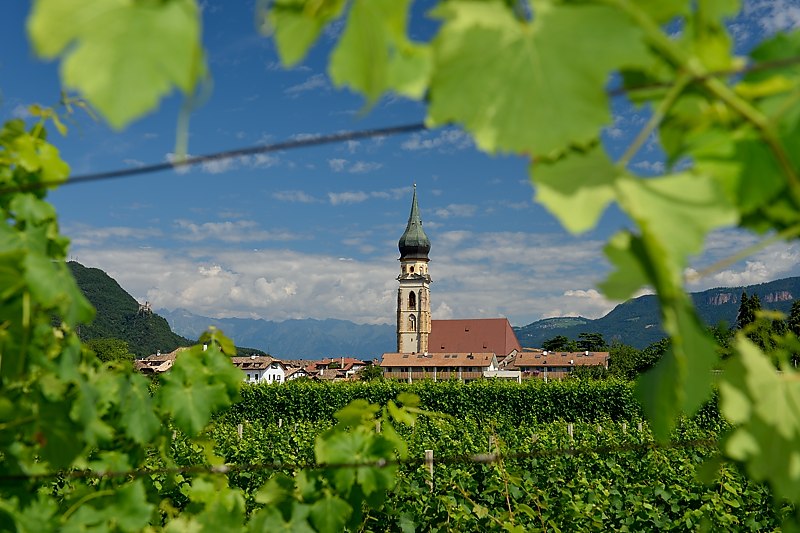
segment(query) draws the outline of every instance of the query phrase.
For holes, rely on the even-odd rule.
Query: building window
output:
[[[416,309],[416,296],[415,294],[412,290],[409,294],[408,301],[409,309],[414,310]]]
[[[410,273],[414,273],[414,266],[411,266],[410,269]]]
[[[413,314],[409,316],[409,330],[413,332],[417,332],[416,323],[416,318]]]

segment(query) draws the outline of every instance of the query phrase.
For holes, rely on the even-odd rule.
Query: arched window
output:
[[[410,273],[414,273],[414,266],[411,266],[410,269]]]
[[[409,316],[409,327],[410,331],[415,332],[417,331],[416,322],[416,318],[413,314]]]
[[[415,292],[411,291],[408,298],[408,303],[409,309],[414,310],[416,309],[416,297]]]

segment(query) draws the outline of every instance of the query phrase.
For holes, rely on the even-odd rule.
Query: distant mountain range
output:
[[[574,340],[582,332],[601,332],[608,343],[617,340],[638,348],[642,348],[663,338],[665,334],[661,327],[658,303],[655,295],[646,295],[621,303],[606,315],[597,319],[588,319],[581,317],[550,318],[537,321],[525,326],[514,328],[522,345],[538,347],[546,340],[560,334]],[[764,308],[782,311],[787,314],[795,298],[800,297],[800,277],[792,277],[752,286],[729,288],[717,288],[690,294],[700,316],[708,326],[724,322],[729,326],[735,323],[742,292],[746,291],[749,296],[758,295]]]
[[[132,352],[141,356],[192,344],[209,325],[217,326],[239,345],[254,347],[238,349],[245,355],[260,349],[280,358],[317,358],[346,355],[361,358],[373,358],[396,348],[395,326],[391,325],[365,325],[337,319],[300,319],[278,322],[258,319],[228,318],[217,319],[196,315],[183,309],[160,310],[156,313],[139,313],[139,303],[102,270],[70,261],[69,265],[81,289],[98,311],[94,323],[80,326],[80,336],[84,339],[111,337],[127,341]],[[621,303],[602,318],[564,317],[543,319],[514,329],[522,346],[538,347],[546,340],[560,334],[575,340],[581,332],[600,332],[609,343],[615,339],[640,349],[666,336],[661,328],[657,298],[653,295],[647,295]],[[764,308],[788,312],[795,298],[800,297],[800,276],[744,287],[711,289],[691,295],[701,317],[709,326],[724,322],[730,326],[735,321],[742,292],[758,295]]]
[[[394,349],[396,345],[395,326],[357,324],[346,320],[328,319],[323,320],[309,319],[297,319],[278,322],[260,319],[228,318],[217,319],[196,315],[184,309],[179,309],[172,311],[161,309],[157,312],[164,316],[174,331],[191,338],[196,338],[210,325],[216,326],[237,343],[261,349],[278,358],[319,358],[346,355],[355,357],[372,359]]]

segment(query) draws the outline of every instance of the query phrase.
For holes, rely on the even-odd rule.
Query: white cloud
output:
[[[466,217],[470,217],[474,216],[477,210],[477,206],[469,204],[449,204],[448,206],[435,209],[434,214],[441,218]]]
[[[779,243],[771,245],[747,258],[703,277],[698,277],[698,272],[710,268],[714,262],[735,256],[749,244],[755,241],[755,237],[742,231],[719,232],[720,235],[727,235],[730,239],[727,244],[716,234],[709,238],[712,243],[705,255],[697,262],[701,265],[686,269],[685,275],[689,289],[695,291],[728,286],[733,287],[751,285],[800,274],[800,243]]]
[[[411,151],[430,150],[438,150],[439,152],[448,153],[469,148],[473,146],[473,142],[470,136],[462,130],[454,129],[446,129],[435,135],[429,132],[419,133],[412,134],[410,138],[401,144],[402,149]]]
[[[666,167],[664,161],[652,161],[642,160],[644,161],[639,161],[633,164],[633,167],[644,171],[648,173],[660,174],[664,172]]]
[[[302,203],[315,203],[320,201],[320,200],[302,191],[296,190],[290,190],[288,191],[278,191],[272,194],[272,197],[280,201]]]
[[[390,200],[396,200],[407,197],[411,190],[410,186],[401,188],[395,188],[383,191],[373,191],[369,192],[363,191],[350,191],[338,193],[330,192],[328,194],[329,200],[332,205],[363,202],[371,198]]]
[[[335,172],[366,173],[377,170],[383,167],[383,163],[376,162],[358,161],[351,163],[346,159],[339,158],[328,159],[328,166]]]
[[[29,106],[24,104],[16,104],[11,111],[11,117],[21,119],[26,119],[31,116]]]
[[[301,83],[291,86],[284,90],[284,94],[285,94],[291,97],[296,97],[305,92],[325,89],[329,88],[329,83],[326,76],[323,74],[314,74]]]
[[[383,167],[383,163],[374,162],[356,161],[348,170],[348,172],[353,173],[365,173],[374,171],[379,169]]]
[[[328,162],[330,168],[335,172],[340,172],[345,170],[347,163],[346,159],[337,158],[335,159],[329,159]]]
[[[328,195],[330,202],[333,205],[347,204],[358,203],[366,201],[370,196],[369,194],[363,191],[346,191],[348,192],[337,193],[329,192]]]
[[[268,168],[281,164],[280,157],[270,154],[260,154],[213,159],[200,163],[199,167],[202,172],[210,174],[218,174],[230,172],[239,168]],[[191,168],[190,166],[183,166],[175,168],[175,172],[182,174],[189,172]],[[172,162],[178,161],[177,156],[173,153],[167,153],[165,157],[167,161]],[[187,159],[194,157],[192,154],[186,154]]]
[[[139,241],[162,236],[162,231],[156,228],[116,226],[98,227],[94,227],[83,224],[76,224],[64,226],[64,234],[70,237],[73,246],[90,246],[99,245],[111,240],[118,242],[124,240],[134,240]]]
[[[178,229],[175,235],[177,239],[189,241],[203,241],[214,240],[232,243],[267,241],[289,241],[303,238],[295,233],[283,230],[262,230],[256,222],[248,220],[196,223],[186,220],[179,219],[174,222]]]
[[[782,31],[800,28],[800,5],[794,0],[751,0],[745,3],[743,13],[745,18],[749,20],[755,20],[760,28],[769,35]]]

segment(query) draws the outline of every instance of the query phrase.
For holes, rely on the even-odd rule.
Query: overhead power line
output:
[[[6,194],[16,192],[25,192],[55,186],[63,187],[70,185],[130,177],[195,166],[204,163],[301,148],[372,138],[406,134],[426,130],[426,124],[419,122],[389,127],[336,133],[327,135],[311,136],[307,138],[289,140],[270,144],[260,145],[190,157],[170,162],[165,162],[136,167],[80,175],[74,176],[65,181],[47,180],[20,186],[0,188],[0,194]]]

